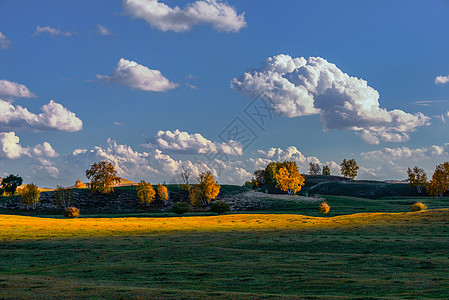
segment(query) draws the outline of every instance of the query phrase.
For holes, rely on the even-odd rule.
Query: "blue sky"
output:
[[[242,184],[254,170],[273,160],[295,160],[305,174],[309,161],[332,166],[332,173],[338,173],[337,165],[345,158],[355,158],[361,167],[359,179],[404,179],[406,168],[418,165],[431,174],[435,165],[449,159],[448,131],[449,109],[449,1],[173,1],[139,0],[117,1],[4,1],[0,3],[0,121],[0,176],[11,173],[22,175],[26,182],[34,182],[42,186],[71,185],[77,179],[85,180],[84,172],[92,162],[108,159],[115,163],[121,176],[134,180],[146,179],[153,183],[174,181],[183,165],[194,173],[209,170],[214,171],[220,182]],[[222,137],[236,116],[257,136],[249,145]],[[254,108],[262,102],[271,104],[273,117],[260,128],[245,112],[245,107]],[[295,67],[281,71],[273,65],[298,63]],[[253,101],[259,93],[266,97]],[[44,105],[47,110],[40,117]],[[310,108],[301,108],[307,102]]]

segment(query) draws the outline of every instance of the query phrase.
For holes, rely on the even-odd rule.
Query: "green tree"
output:
[[[70,189],[66,189],[61,186],[57,186],[57,187],[54,193],[55,201],[55,203],[65,209],[69,208],[72,203],[73,192],[74,191]]]
[[[353,159],[348,160],[344,159],[342,163],[340,164],[341,170],[341,174],[345,177],[353,179],[357,176],[357,171],[359,168],[356,161]]]
[[[36,205],[39,202],[40,194],[39,188],[35,185],[32,182],[31,184],[27,184],[20,192],[20,200],[21,204],[26,205],[28,210],[31,206],[34,210]]]
[[[330,174],[330,170],[329,166],[325,165],[324,167],[323,165],[322,174],[323,175],[329,176]]]
[[[422,192],[422,188],[426,186],[427,182],[427,176],[424,170],[415,166],[412,171],[409,167],[407,171],[408,177],[407,181],[409,182],[409,187],[416,187],[419,194],[420,193]]]
[[[5,194],[10,196],[14,195],[17,189],[21,184],[22,186],[23,181],[21,177],[17,175],[17,176],[10,174],[10,175],[2,179],[1,185],[1,189]],[[0,195],[2,194],[4,193],[0,193]]]
[[[113,188],[114,185],[120,182],[120,177],[118,177],[114,165],[110,162],[103,161],[101,162],[92,164],[90,169],[86,170],[86,176],[90,181],[91,192],[94,193],[108,194],[114,191]]]

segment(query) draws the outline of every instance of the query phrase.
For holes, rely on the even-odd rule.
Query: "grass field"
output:
[[[315,298],[359,297],[416,298],[449,298],[449,208],[412,213],[371,213],[322,218],[289,214],[244,214],[217,216],[156,218],[83,218],[71,220],[66,219],[0,215],[0,298],[12,299],[21,298],[88,298],[194,298],[201,299],[310,297]]]

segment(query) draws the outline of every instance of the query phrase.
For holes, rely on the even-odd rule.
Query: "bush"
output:
[[[190,212],[191,208],[189,204],[185,202],[179,202],[175,203],[172,209],[174,213],[181,215],[182,214]]]
[[[63,214],[65,217],[74,218],[78,217],[79,215],[79,209],[75,207],[69,207],[64,210]]]
[[[328,202],[322,202],[321,204],[320,202],[319,208],[319,212],[324,213],[322,214],[327,214],[330,210],[330,206],[326,203]]]
[[[221,201],[214,201],[211,205],[211,211],[219,214],[228,212],[230,211],[230,207],[228,203]]]
[[[411,208],[412,211],[419,211],[427,209],[427,208],[424,204],[420,202],[417,202],[413,204]]]

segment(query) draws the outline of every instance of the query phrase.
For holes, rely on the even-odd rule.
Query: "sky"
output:
[[[140,0],[48,1],[0,0],[0,176],[19,174],[26,183],[33,182],[43,187],[70,186],[78,179],[86,181],[85,172],[92,163],[107,160],[115,164],[119,176],[135,181],[144,180],[155,183],[181,183],[180,173],[183,167],[195,177],[201,172],[212,171],[220,183],[241,184],[250,179],[253,172],[272,161],[296,160],[301,173],[307,173],[309,162],[330,166],[331,174],[339,175],[339,165],[343,159],[355,159],[360,167],[357,179],[404,180],[408,167],[420,166],[431,178],[435,165],[449,160],[449,1],[323,1],[298,1]]]

